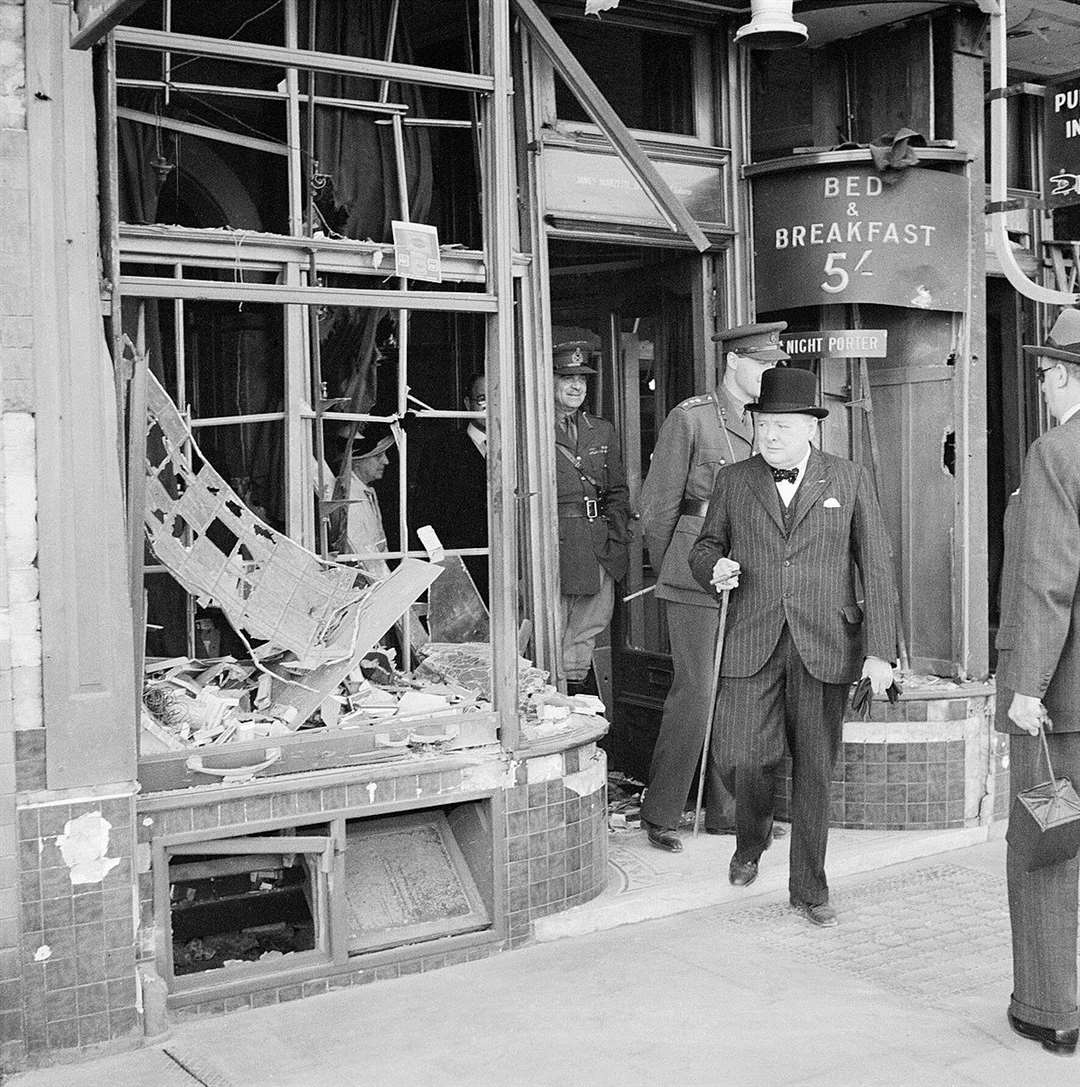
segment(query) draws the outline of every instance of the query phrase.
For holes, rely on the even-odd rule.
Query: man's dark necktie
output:
[[[790,468],[771,468],[773,478],[777,483],[785,481],[793,483],[797,481],[799,468],[795,467]]]

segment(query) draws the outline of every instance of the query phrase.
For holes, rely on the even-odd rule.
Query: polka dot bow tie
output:
[[[775,482],[786,482],[796,483],[799,469],[796,466],[791,468],[772,468],[772,475]]]

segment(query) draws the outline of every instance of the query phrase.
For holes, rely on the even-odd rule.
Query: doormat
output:
[[[483,928],[489,923],[488,914],[454,834],[441,811],[349,822],[346,838],[345,875],[350,952],[366,951]]]

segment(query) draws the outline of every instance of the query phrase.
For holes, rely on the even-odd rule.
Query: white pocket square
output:
[[[840,508],[840,503],[835,498],[829,497],[824,500],[823,504],[824,508]]]

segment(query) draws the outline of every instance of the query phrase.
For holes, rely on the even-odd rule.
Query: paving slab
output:
[[[733,888],[726,877],[734,845],[733,836],[682,833],[683,851],[675,855],[650,846],[643,831],[614,831],[609,838],[610,881],[604,893],[589,903],[536,921],[535,938],[542,942],[672,915],[689,910],[770,895],[787,888],[790,835],[776,839],[761,859],[758,878],[749,888]],[[849,876],[981,843],[1004,832],[997,827],[977,827],[942,830],[897,832],[831,829],[826,868],[834,891]]]

